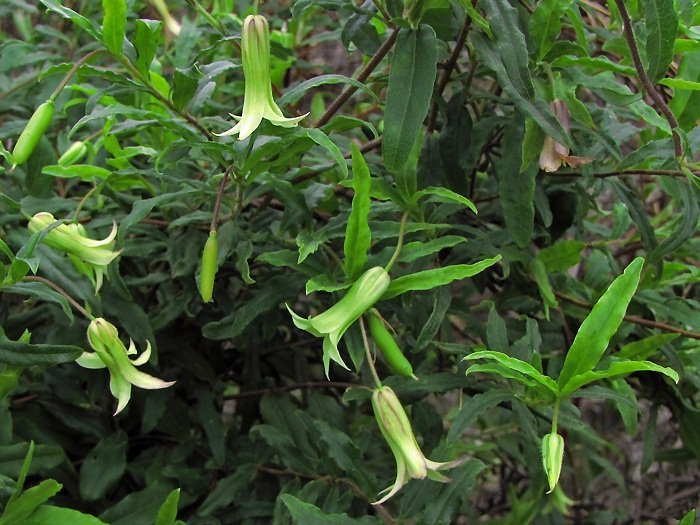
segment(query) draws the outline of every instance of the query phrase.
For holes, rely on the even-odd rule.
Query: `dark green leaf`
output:
[[[140,72],[148,79],[149,75],[150,66],[155,56],[162,29],[162,22],[154,20],[140,19],[135,21],[135,31],[134,44],[137,54],[136,65]]]
[[[422,25],[417,30],[401,30],[397,39],[389,78],[385,116],[382,155],[387,169],[395,173],[403,167],[416,140],[429,108],[436,73],[437,57],[437,39],[434,31],[430,26]]]
[[[362,518],[355,519],[350,517],[345,514],[326,514],[314,505],[305,502],[290,494],[282,494],[280,497],[292,516],[292,522],[296,525],[375,525],[375,520],[367,516]]]
[[[104,438],[89,452],[80,468],[80,495],[87,500],[96,500],[104,496],[108,490],[118,483],[126,469],[126,458],[127,436],[124,431],[119,431]]]
[[[463,434],[481,415],[497,406],[503,402],[508,400],[513,396],[508,392],[493,389],[487,392],[475,395],[467,400],[459,411],[447,434],[446,439],[448,446],[452,446],[461,438]]]
[[[33,344],[16,341],[11,341],[4,337],[0,337],[0,363],[22,366],[41,365],[53,365],[61,363],[65,363],[73,361],[81,355],[83,351],[80,347],[68,345],[46,344]]]
[[[645,24],[647,33],[646,40],[646,51],[648,63],[647,73],[652,83],[658,82],[665,74],[673,58],[673,50],[678,24],[678,20],[675,10],[673,0],[643,0]]]

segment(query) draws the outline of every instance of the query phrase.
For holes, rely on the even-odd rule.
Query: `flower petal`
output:
[[[75,361],[78,365],[84,368],[91,369],[102,369],[108,366],[102,361],[97,353],[93,352],[83,352]]]

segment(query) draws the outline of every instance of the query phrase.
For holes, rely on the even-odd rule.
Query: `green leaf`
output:
[[[543,249],[537,254],[537,258],[543,262],[548,272],[552,273],[565,271],[579,263],[581,259],[581,252],[586,246],[584,242],[573,240],[562,240],[551,246]]]
[[[304,95],[308,90],[321,85],[336,84],[340,83],[350,85],[357,88],[367,95],[371,98],[377,100],[377,95],[368,87],[364,84],[352,78],[337,74],[327,74],[314,77],[299,84],[287,90],[277,101],[280,107],[284,105],[297,103]]]
[[[21,472],[26,469],[26,464],[27,448],[30,444],[25,442],[4,446],[0,446],[0,471],[5,475],[19,478]],[[61,448],[55,446],[45,445],[36,445],[32,456],[30,468],[27,472],[29,474],[35,473],[40,470],[54,467],[60,464],[66,459],[65,454]]]
[[[404,166],[415,143],[430,105],[437,68],[437,38],[433,29],[425,24],[414,30],[400,30],[395,46],[388,83],[386,108],[384,116],[384,132],[382,146],[382,155],[386,168],[391,172],[396,172]]]
[[[92,21],[72,10],[62,5],[59,1],[53,0],[40,0],[42,4],[46,6],[50,10],[60,15],[65,18],[70,20],[89,34],[96,40],[101,40],[100,32]]]
[[[60,306],[63,312],[72,324],[74,317],[70,304],[65,296],[57,292],[44,283],[38,282],[19,282],[9,286],[2,287],[5,292],[22,294],[35,297],[43,301],[56,303]]]
[[[411,351],[413,353],[421,352],[425,348],[434,341],[441,327],[451,303],[452,297],[450,289],[446,287],[440,287],[435,290],[433,308],[429,317],[425,324],[422,328]]]
[[[430,186],[417,192],[414,197],[416,201],[425,196],[430,196],[429,200],[442,203],[450,203],[463,205],[468,208],[476,214],[478,213],[477,209],[471,200],[453,191],[443,187]]]
[[[649,361],[638,361],[616,360],[607,368],[599,371],[590,371],[571,377],[561,389],[561,397],[566,397],[587,384],[603,379],[627,375],[634,372],[645,371],[659,372],[670,378],[677,383],[679,379],[678,375],[673,369],[661,366]]]
[[[542,60],[557,39],[561,31],[562,24],[561,23],[563,10],[571,3],[570,1],[554,0],[544,0],[538,3],[530,23],[530,33],[535,43],[535,51],[538,60]]]
[[[512,394],[508,392],[494,389],[487,392],[474,395],[465,402],[459,411],[447,434],[446,441],[448,446],[454,445],[461,437],[464,432],[483,414],[507,400],[511,399]]]
[[[126,468],[126,458],[127,436],[124,430],[120,430],[107,436],[99,441],[95,447],[88,453],[80,469],[79,489],[81,497],[87,500],[92,501],[102,498],[110,488],[114,487],[122,477]]]
[[[462,243],[468,242],[465,237],[454,235],[448,235],[422,242],[418,241],[403,244],[398,261],[404,263],[408,263],[439,252],[444,249],[450,248]]]
[[[639,230],[643,246],[647,252],[652,252],[658,245],[654,228],[651,224],[643,203],[635,192],[623,183],[616,180],[611,180],[607,182],[612,185],[614,192],[627,208],[633,221]]]
[[[136,65],[137,69],[148,79],[149,75],[150,66],[155,56],[163,25],[161,21],[143,19],[135,20],[135,29],[134,46],[137,52]]]
[[[92,515],[85,514],[76,510],[46,505],[42,505],[28,518],[14,525],[109,525]]]
[[[512,84],[523,97],[530,99],[534,98],[535,92],[528,66],[529,59],[526,39],[519,27],[517,9],[507,0],[481,0],[479,4],[485,12],[495,39],[495,51],[499,57]]]
[[[0,518],[0,525],[16,525],[31,515],[37,507],[59,492],[63,485],[52,479],[48,479],[41,482],[37,485],[30,488],[23,492],[17,497],[7,504],[3,514]]]
[[[173,80],[173,87],[171,95],[171,99],[175,107],[180,111],[184,111],[192,99],[197,89],[199,79],[202,75],[196,65],[186,68],[177,68],[174,73]]]
[[[496,256],[473,264],[467,264],[455,265],[427,270],[403,276],[393,279],[381,299],[388,299],[410,291],[428,290],[451,283],[451,282],[473,276],[495,264],[501,260],[501,255]]]
[[[513,101],[517,109],[532,118],[546,134],[550,136],[560,143],[566,145],[570,145],[571,141],[561,125],[553,115],[545,103],[539,100],[533,100],[533,96],[522,86],[522,79],[515,75],[515,82],[507,70],[502,59],[496,51],[491,41],[478,34],[472,34],[471,39],[480,56],[482,63],[491,69],[495,73],[500,85]]]
[[[51,365],[70,362],[78,358],[83,352],[82,348],[70,345],[44,344],[33,344],[16,341],[12,341],[0,335],[0,363],[22,366],[41,365]]]
[[[666,255],[670,254],[682,246],[695,235],[700,215],[700,206],[698,203],[700,199],[700,193],[694,185],[688,183],[672,180],[667,183],[675,188],[680,196],[681,201],[680,220],[668,237],[658,244],[655,248],[649,255],[649,259],[650,263],[654,264],[661,261]]]
[[[197,512],[201,516],[209,516],[218,510],[229,506],[236,498],[239,492],[246,488],[253,480],[257,472],[257,467],[253,464],[239,466],[234,473],[218,480],[213,490],[211,490]]]
[[[178,488],[172,491],[167,497],[161,506],[156,517],[155,525],[174,525],[177,518],[178,505],[180,494],[180,489]]]
[[[344,270],[350,280],[356,279],[362,271],[367,261],[367,255],[371,242],[371,233],[369,225],[370,197],[371,180],[369,170],[360,150],[353,143],[352,148],[353,187],[355,192],[352,202],[351,212],[348,218],[344,243]]]
[[[559,394],[559,388],[556,381],[538,371],[538,370],[528,363],[499,352],[485,350],[471,353],[463,359],[468,360],[476,360],[485,359],[494,361],[519,374],[521,374],[543,387],[555,395]],[[467,373],[471,373],[468,368]]]
[[[486,468],[486,464],[477,459],[471,459],[465,464],[451,471],[450,474],[451,482],[442,485],[439,492],[436,496],[431,498],[426,507],[423,523],[434,525],[449,525],[453,524],[462,505],[462,499],[464,494],[470,493],[474,486],[480,473]]]
[[[103,34],[102,39],[105,46],[109,51],[118,56],[122,54],[122,48],[126,30],[126,18],[127,16],[125,0],[102,0],[102,4],[104,11],[104,16],[102,30]]]
[[[506,127],[503,142],[504,150],[510,152],[501,158],[496,167],[499,181],[499,193],[506,226],[518,246],[522,248],[529,244],[533,234],[535,217],[534,198],[538,168],[538,163],[533,163],[524,172],[520,172],[522,147],[525,136],[525,119],[521,113],[517,113]]]
[[[580,327],[570,349],[567,354],[558,381],[559,386],[564,390],[573,378],[590,371],[597,365],[606,349],[610,340],[617,330],[623,319],[628,306],[637,288],[644,263],[644,258],[638,257],[628,265],[623,274],[617,277],[597,302]]]
[[[616,357],[627,359],[642,360],[646,359],[651,355],[655,353],[658,349],[680,337],[679,333],[665,333],[661,334],[655,334],[633,342],[624,345],[616,355]]]
[[[296,128],[294,133],[298,136],[301,136],[309,138],[319,145],[326,149],[335,159],[345,179],[348,175],[348,170],[347,163],[342,153],[338,147],[324,132],[319,129],[311,128]]]
[[[545,265],[538,259],[536,258],[531,260],[530,265],[530,269],[535,279],[541,297],[544,302],[545,306],[546,317],[549,318],[549,314],[548,310],[550,307],[555,308],[558,306],[557,300],[550,282],[548,274]]]
[[[672,88],[675,90],[679,90],[700,91],[700,82],[695,82],[678,78],[663,78],[658,83]]]
[[[694,525],[695,523],[696,511],[697,510],[693,509],[683,516],[680,521],[678,525]]]
[[[658,82],[665,74],[673,58],[673,50],[678,24],[678,19],[674,7],[674,0],[643,0],[645,25],[647,33],[646,42],[646,51],[648,62],[647,74],[652,83]]]
[[[95,178],[100,179],[105,179],[113,173],[109,170],[101,167],[89,165],[77,164],[71,166],[49,165],[43,167],[42,173],[51,176],[59,178],[79,178],[84,181],[88,182],[92,182]]]
[[[296,525],[375,525],[375,519],[368,516],[361,518],[352,518],[344,514],[326,514],[319,508],[314,505],[305,502],[290,494],[281,494],[280,498],[287,508],[292,516],[292,523]]]

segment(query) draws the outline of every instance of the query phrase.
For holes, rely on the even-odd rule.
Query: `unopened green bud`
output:
[[[558,482],[562,468],[564,449],[564,440],[562,436],[555,432],[545,435],[542,439],[542,457],[544,469],[547,476],[549,487],[548,493],[552,493]]]
[[[13,166],[24,164],[32,154],[36,146],[51,122],[54,114],[54,101],[50,99],[38,107],[30,118],[15,145],[12,152],[12,158]]]
[[[80,141],[76,141],[71,144],[68,148],[61,156],[58,160],[58,164],[64,167],[72,165],[80,161],[86,155],[87,151],[87,146],[84,142]]]
[[[199,289],[201,297],[204,302],[211,302],[212,300],[215,277],[217,270],[218,243],[216,230],[212,230],[205,244],[202,255],[200,277],[200,285]]]

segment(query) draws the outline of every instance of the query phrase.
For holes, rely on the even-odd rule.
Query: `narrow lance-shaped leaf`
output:
[[[559,393],[559,388],[554,380],[540,372],[534,367],[526,362],[509,356],[501,352],[491,351],[482,351],[474,352],[466,357],[467,360],[478,360],[482,359],[491,360],[503,365],[509,369],[521,374],[541,385],[555,395]]]
[[[613,362],[609,367],[603,370],[586,372],[572,377],[561,391],[561,397],[568,396],[580,388],[592,382],[607,378],[612,378],[627,375],[634,372],[645,371],[658,372],[663,374],[670,378],[675,382],[678,382],[679,378],[678,374],[671,368],[661,366],[649,361],[637,361],[619,360]]]
[[[345,262],[344,260],[345,271],[349,279],[354,279],[359,276],[367,260],[367,252],[370,246],[371,238],[371,233],[368,221],[368,217],[370,210],[370,194],[371,182],[369,170],[362,154],[354,144],[352,150],[353,187],[355,194],[352,201],[352,208],[347,224],[344,245]]]
[[[404,276],[393,279],[381,299],[388,299],[409,291],[428,290],[451,283],[451,282],[473,276],[477,274],[500,261],[501,255],[496,256],[473,264],[467,264],[455,265],[427,270]]]
[[[383,141],[383,158],[388,171],[395,172],[402,168],[407,159],[429,109],[437,67],[437,38],[433,29],[426,25],[421,25],[417,30],[401,30],[396,42],[388,84]]]
[[[647,73],[650,79],[654,83],[663,78],[673,58],[673,51],[678,25],[678,19],[674,7],[674,0],[643,0],[647,36],[646,41],[646,52],[648,60]]]
[[[564,390],[567,384],[574,376],[591,371],[600,360],[608,345],[610,340],[617,330],[623,319],[627,308],[637,288],[644,262],[643,258],[639,257],[632,261],[621,276],[617,277],[598,301],[579,329],[572,345],[568,352],[558,380],[559,386]]]
[[[123,40],[126,32],[126,0],[103,0],[102,5],[104,10],[103,29],[103,42],[106,48],[115,55],[122,55]]]

